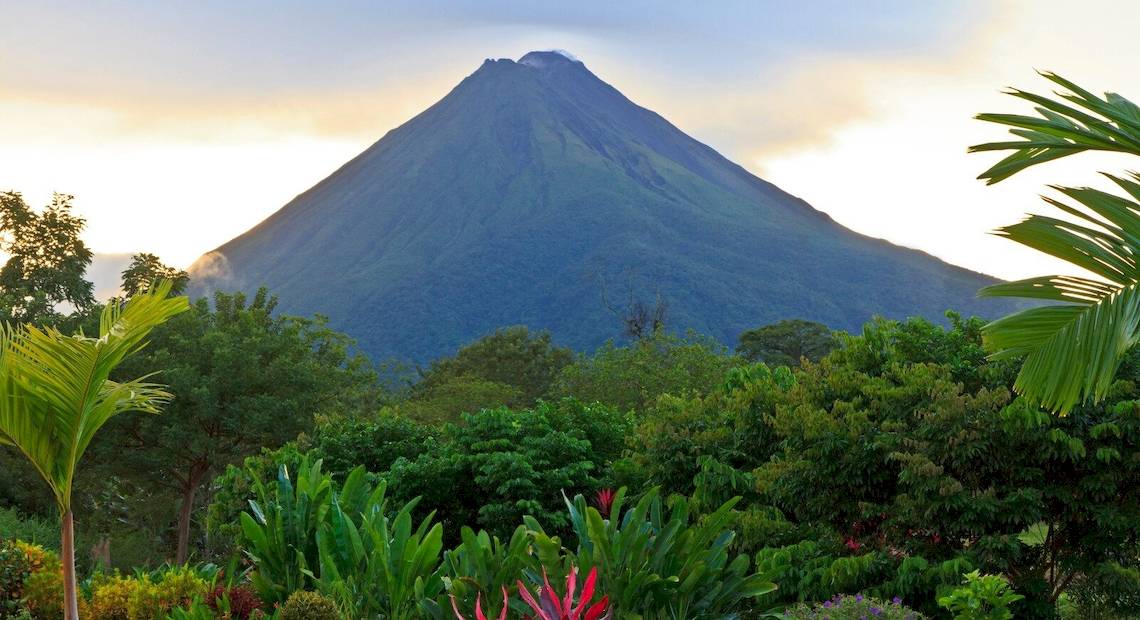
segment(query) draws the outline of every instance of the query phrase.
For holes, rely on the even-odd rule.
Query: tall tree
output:
[[[1124,196],[1087,187],[1053,187],[1063,198],[1045,197],[1045,201],[1066,215],[1066,219],[1033,214],[1023,221],[1000,229],[997,234],[1062,260],[1092,277],[1081,275],[1036,277],[983,288],[980,295],[1019,297],[1058,303],[1032,307],[989,324],[984,330],[985,342],[995,358],[1026,357],[1014,388],[1035,403],[1064,414],[1083,400],[1100,401],[1107,395],[1124,354],[1140,340],[1140,174],[1120,176],[1104,174],[1124,192]],[[971,147],[972,152],[1013,150],[1010,154],[978,177],[993,185],[1033,165],[1091,150],[1140,155],[1140,107],[1116,93],[1098,96],[1055,74],[1042,73],[1044,77],[1067,90],[1052,98],[1014,89],[1009,94],[1035,104],[1039,116],[983,114],[977,118],[1011,127],[1010,132],[1020,140],[989,143]]]
[[[129,297],[143,291],[153,283],[161,280],[171,282],[173,294],[181,294],[185,289],[189,281],[189,275],[186,271],[171,267],[162,263],[158,256],[148,253],[138,253],[133,255],[127,269],[122,272],[121,288],[124,295]]]
[[[58,320],[57,305],[67,304],[80,311],[89,308],[94,304],[92,284],[85,279],[85,273],[92,260],[92,253],[80,237],[86,221],[72,213],[72,195],[54,194],[51,203],[40,213],[36,213],[18,192],[2,192],[0,196],[0,251],[8,255],[8,260],[0,269],[0,318],[11,321],[44,323]]]
[[[816,363],[836,347],[836,340],[830,328],[820,323],[797,319],[791,319],[749,330],[741,333],[736,351],[744,357],[752,361],[760,361],[773,366],[782,365],[795,367],[805,358]]]
[[[551,335],[546,332],[532,333],[524,326],[514,326],[501,329],[459,349],[455,356],[433,362],[413,391],[413,395],[428,394],[456,381],[465,376],[508,386],[518,392],[517,401],[495,403],[496,405],[529,406],[548,391],[561,370],[573,361],[572,350],[552,344]]]
[[[98,431],[115,415],[131,411],[156,413],[171,396],[158,385],[144,381],[146,377],[114,381],[109,378],[119,365],[142,348],[151,330],[187,308],[186,298],[168,298],[169,285],[159,285],[150,293],[134,298],[122,305],[113,304],[104,308],[98,338],[67,336],[52,328],[41,329],[30,325],[3,329],[0,345],[0,444],[15,447],[29,460],[53,492],[61,519],[61,547],[64,575],[66,620],[78,619],[75,571],[72,490],[79,462]]]
[[[181,563],[188,558],[193,515],[202,488],[228,464],[235,463],[265,447],[276,447],[310,429],[317,414],[331,414],[348,408],[374,411],[375,376],[363,357],[350,355],[350,339],[327,328],[321,319],[310,320],[274,315],[276,300],[263,289],[249,300],[242,294],[216,294],[212,307],[202,298],[186,313],[154,333],[152,346],[123,371],[154,367],[168,368],[164,375],[175,397],[166,416],[125,418],[117,422],[122,430],[101,447],[115,456],[103,460],[126,476],[140,480],[152,489],[173,491],[179,498],[176,559]]]
[[[728,350],[716,340],[690,333],[684,338],[663,332],[659,332],[620,348],[609,342],[598,349],[592,357],[581,356],[573,363],[563,369],[549,393],[550,397],[572,397],[587,403],[597,402],[612,406],[622,411],[643,411],[654,404],[662,394],[703,393],[722,382],[728,370],[740,364],[740,358],[729,354]]]

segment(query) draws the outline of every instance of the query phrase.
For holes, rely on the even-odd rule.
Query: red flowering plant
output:
[[[524,620],[611,620],[613,611],[609,609],[609,596],[603,596],[601,600],[591,605],[597,577],[597,568],[593,567],[586,579],[577,606],[573,606],[577,582],[577,569],[572,567],[567,578],[564,598],[560,600],[543,571],[544,585],[539,588],[537,601],[522,582],[518,581],[519,595],[535,612],[536,616],[525,615]]]
[[[250,586],[240,585],[229,587],[222,585],[218,585],[207,595],[205,603],[215,612],[233,620],[247,620],[256,616],[257,611],[262,611],[262,600]]]
[[[505,586],[502,590],[503,602],[500,615],[498,616],[498,620],[506,620],[509,606],[509,597]],[[475,616],[476,620],[488,620],[482,608],[481,599],[481,594],[479,594],[476,601]],[[451,594],[450,598],[453,610],[458,620],[467,620],[459,610],[455,596]]]
[[[609,518],[611,513],[616,493],[611,487],[598,490],[594,498],[594,504],[603,518]]]
[[[591,604],[594,595],[597,578],[597,567],[589,572],[575,606],[575,595],[577,591],[577,568],[572,568],[567,578],[564,597],[560,597],[551,585],[544,569],[543,574],[543,585],[537,590],[537,599],[522,582],[518,580],[518,590],[521,598],[534,611],[535,615],[524,614],[524,620],[611,620],[612,616],[608,596],[603,596],[600,601]],[[506,620],[509,600],[507,589],[502,588],[503,604],[498,620]],[[475,620],[487,620],[479,596],[476,601]],[[459,610],[455,597],[451,596],[453,612],[458,620],[467,620]]]

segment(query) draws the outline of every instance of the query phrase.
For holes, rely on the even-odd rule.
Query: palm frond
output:
[[[978,176],[989,184],[999,182],[1031,166],[1089,150],[1109,151],[1140,155],[1140,107],[1118,94],[1108,92],[1102,98],[1051,72],[1041,72],[1042,76],[1067,90],[1055,94],[1061,101],[1018,89],[1008,89],[1006,93],[1034,104],[1038,116],[1007,114],[980,114],[976,118],[1010,127],[1010,133],[1022,140],[981,144],[970,147],[970,152],[1013,150],[1011,154]]]
[[[113,416],[129,411],[155,412],[171,396],[157,385],[145,382],[146,377],[119,383],[110,380],[111,373],[127,356],[141,348],[152,329],[188,307],[186,298],[167,298],[171,286],[166,282],[123,304],[110,304],[102,314],[99,338],[65,335],[54,329],[29,326],[4,330],[0,356],[0,435],[4,442],[17,446],[33,464],[52,488],[62,509],[68,509],[76,465],[98,430]]]
[[[1099,401],[1105,397],[1115,378],[1115,374],[1124,355],[1138,340],[1137,328],[1140,324],[1140,284],[1133,283],[1116,291],[1094,304],[1032,308],[993,322],[984,328],[986,344],[997,351],[992,357],[998,358],[1025,355],[1025,360],[1015,383],[1015,389],[1048,409],[1065,413],[1084,400]]]
[[[54,427],[48,419],[50,413],[38,407],[31,401],[22,397],[11,373],[5,371],[4,346],[0,351],[0,444],[14,447],[22,453],[50,486],[55,497],[59,497],[61,490],[58,484],[54,464],[60,461],[58,457],[63,445],[56,440],[52,433],[43,431]]]
[[[980,290],[979,296],[1021,297],[1058,303],[1025,310],[990,323],[983,330],[984,343],[994,359],[1026,357],[1015,384],[1015,390],[1042,406],[1064,414],[1082,401],[1103,399],[1112,383],[1124,353],[1138,342],[1140,324],[1140,175],[1106,176],[1127,194],[1123,196],[1087,187],[1050,186],[1063,198],[1044,197],[1045,202],[1065,215],[1066,219],[1037,215],[995,231],[999,235],[1083,269],[1094,276],[1046,276],[993,285]],[[1122,96],[1109,92],[1102,98],[1051,72],[1040,74],[1064,89],[1054,99],[1013,88],[1007,93],[1033,104],[1038,115],[982,114],[979,119],[1008,126],[1017,140],[971,146],[970,152],[1014,151],[978,177],[991,185],[1034,165],[1092,149],[1140,155],[1140,108]]]
[[[1140,203],[1095,189],[1058,187],[1057,191],[1073,199],[1078,207],[1050,198],[1046,202],[1089,225],[1075,224],[1065,220],[1037,215],[998,231],[1002,236],[1090,271],[1101,279],[1070,276],[1048,276],[998,284],[982,289],[978,295],[993,297],[1017,297],[1052,301],[1060,304],[1028,309],[988,324],[983,330],[984,342],[994,360],[1026,356],[1014,389],[1046,408],[1065,413],[1084,399],[1099,400],[1106,394],[1124,353],[1136,343],[1140,321],[1140,245],[1134,232],[1140,230]]]

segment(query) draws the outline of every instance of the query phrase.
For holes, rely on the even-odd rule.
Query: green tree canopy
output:
[[[532,333],[524,326],[514,326],[501,329],[459,349],[455,356],[432,362],[413,392],[413,396],[434,391],[443,384],[454,383],[458,377],[474,378],[507,386],[518,392],[512,400],[496,403],[515,407],[529,406],[547,392],[561,370],[573,361],[573,353],[567,348],[556,346],[547,332]]]
[[[127,269],[122,272],[121,288],[123,293],[127,298],[147,289],[151,284],[160,280],[170,282],[174,293],[179,294],[184,292],[189,281],[189,275],[186,271],[167,266],[156,255],[148,253],[138,253],[133,255]]]
[[[689,392],[706,392],[721,382],[726,371],[740,363],[740,358],[730,355],[725,347],[713,339],[692,334],[682,337],[662,331],[620,347],[610,341],[591,356],[581,356],[572,364],[563,369],[551,391],[553,397],[573,397],[585,402],[600,402],[625,411],[645,409],[664,393],[683,394]]]
[[[2,192],[0,196],[0,251],[8,255],[8,260],[0,269],[0,319],[19,322],[54,323],[61,317],[56,306],[67,304],[78,310],[86,310],[94,304],[93,285],[84,278],[93,254],[80,237],[86,221],[72,213],[72,195],[54,194],[51,203],[39,213],[33,210],[18,192]]]
[[[465,415],[463,425],[447,425],[440,445],[411,459],[398,458],[385,476],[394,495],[403,501],[422,495],[421,510],[436,510],[449,536],[458,533],[462,525],[485,528],[499,536],[507,536],[521,523],[523,515],[531,515],[555,531],[565,531],[568,525],[562,493],[593,492],[598,484],[596,477],[604,458],[596,455],[587,436],[571,426],[558,428],[543,409],[513,410],[502,407]]]
[[[175,397],[166,416],[124,419],[104,447],[106,464],[123,475],[146,482],[150,488],[164,488],[181,498],[178,526],[177,560],[184,561],[189,551],[191,524],[199,491],[226,466],[267,447],[276,447],[312,428],[316,414],[356,413],[376,406],[375,375],[362,357],[351,355],[349,338],[326,327],[322,319],[302,319],[275,315],[276,300],[262,289],[250,300],[242,294],[216,294],[213,308],[202,298],[189,311],[154,333],[151,347],[122,369],[124,373],[155,366],[168,369],[164,377]]]
[[[1092,588],[1120,593],[1140,591],[1140,494],[1140,461],[1130,457],[1140,450],[1140,399],[1137,354],[1129,355],[1105,404],[1076,407],[1067,417],[1052,416],[1011,393],[1017,364],[1007,361],[985,362],[980,353],[981,319],[956,319],[948,330],[923,320],[874,322],[819,363],[795,372],[795,384],[788,390],[761,383],[737,393],[755,414],[723,416],[730,432],[714,435],[707,445],[676,451],[695,461],[694,449],[735,466],[742,482],[722,475],[720,485],[737,484],[751,492],[754,537],[762,544],[787,532],[799,532],[794,545],[761,554],[786,574],[782,596],[821,600],[837,592],[860,591],[888,598],[897,595],[908,601],[933,601],[933,589],[943,580],[958,581],[963,569],[1006,574],[1026,600],[1018,604],[1017,618],[1051,618],[1060,595],[1075,581],[1091,580]],[[759,439],[751,452],[725,450],[746,433]],[[710,403],[697,400],[691,407],[697,412]],[[820,533],[805,540],[801,533],[813,529]]]
[[[749,330],[741,333],[736,351],[747,360],[764,362],[770,366],[798,366],[803,358],[817,363],[838,344],[830,328],[820,323],[797,319],[791,319]]]
[[[517,403],[526,401],[517,387],[470,374],[436,377],[429,387],[418,387],[407,399],[385,408],[386,412],[404,416],[424,424],[441,425],[447,423],[460,423],[464,413],[476,413],[483,409],[495,408],[510,403]]]

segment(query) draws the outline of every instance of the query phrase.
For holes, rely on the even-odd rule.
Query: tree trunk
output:
[[[188,552],[190,529],[190,524],[193,506],[197,488],[197,481],[192,479],[183,491],[183,496],[179,514],[178,529],[178,536],[176,560],[176,564],[181,565],[185,564],[188,558]]]
[[[61,559],[63,571],[64,601],[64,620],[78,620],[77,590],[75,568],[73,513],[69,510],[62,514],[61,545]]]
[[[176,563],[180,565],[185,564],[188,559],[189,543],[191,520],[196,493],[209,468],[194,466],[187,478],[187,483],[183,490],[183,495],[179,514],[178,529],[178,540],[176,556]]]

